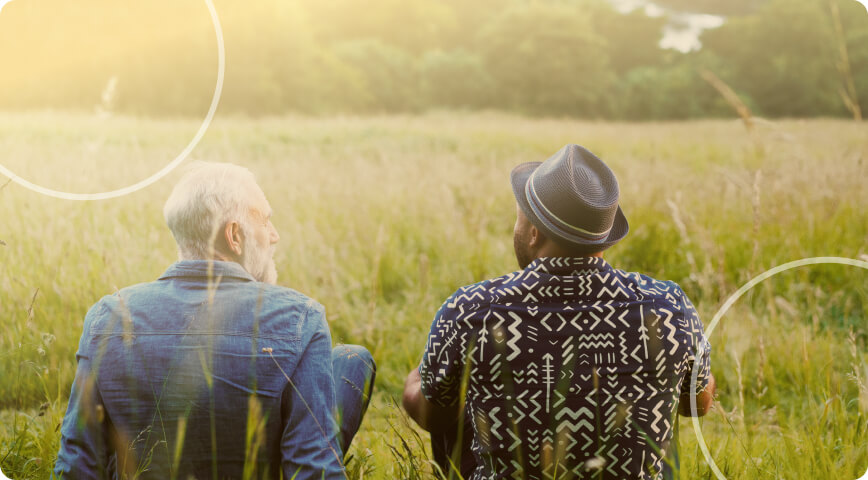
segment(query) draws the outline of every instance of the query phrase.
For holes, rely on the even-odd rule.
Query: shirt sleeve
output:
[[[691,395],[691,385],[694,392],[698,394],[707,388],[711,378],[710,359],[711,346],[704,333],[704,327],[695,308],[687,296],[682,290],[680,294],[682,305],[682,312],[692,340],[687,362],[687,368],[681,390],[681,395]],[[694,370],[696,375],[696,381],[694,385],[693,381]]]
[[[298,363],[291,375],[284,394],[285,402],[284,428],[281,443],[283,477],[299,480],[315,479],[319,480],[344,479],[343,454],[337,438],[336,410],[336,399],[331,358],[331,339],[323,307],[317,304],[307,312],[303,327],[305,338],[309,339]]]
[[[62,421],[60,446],[52,478],[99,479],[109,479],[108,461],[112,454],[109,443],[111,426],[97,384],[91,364],[92,359],[87,347],[90,328],[98,312],[102,311],[101,303],[97,303],[86,315],[79,349],[76,356],[77,360],[76,374],[72,386],[67,411]]]
[[[459,319],[462,308],[455,303],[459,292],[455,292],[441,307],[435,316],[431,326],[425,351],[420,367],[421,387],[422,394],[431,402],[437,405],[445,407],[455,405],[458,400],[463,372],[466,358],[469,352],[467,343],[461,336],[461,323]]]

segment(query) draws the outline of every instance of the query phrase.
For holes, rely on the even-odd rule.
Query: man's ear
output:
[[[240,257],[242,253],[242,238],[240,225],[237,221],[232,221],[227,223],[225,227],[224,226],[223,236],[227,246],[231,252]]]
[[[558,246],[548,237],[541,231],[536,226],[532,225],[530,229],[529,236],[528,246],[531,252],[539,255],[544,249],[548,255],[553,253],[552,248],[556,249],[555,251],[559,252]]]
[[[530,250],[535,250],[542,246],[545,240],[545,238],[535,225],[531,224],[529,235],[528,247],[532,249]]]

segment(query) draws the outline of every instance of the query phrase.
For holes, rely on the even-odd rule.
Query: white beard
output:
[[[265,277],[263,280],[263,282],[275,285],[277,284],[278,274],[276,269],[276,265],[272,257],[269,259],[268,268]]]
[[[269,284],[276,285],[277,283],[278,276],[275,262],[272,258],[268,258],[268,260],[262,271],[258,271],[254,276],[258,281]]]
[[[244,269],[254,277],[257,281],[272,284],[276,284],[278,275],[276,269],[276,265],[273,258],[274,250],[273,245],[262,249],[258,245],[248,244],[246,250],[241,258],[241,264]]]

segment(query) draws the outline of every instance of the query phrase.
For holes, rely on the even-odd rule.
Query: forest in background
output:
[[[215,0],[226,44],[226,77],[219,111],[252,115],[361,113],[403,113],[442,109],[500,110],[532,115],[594,119],[661,120],[732,116],[732,109],[700,73],[709,70],[731,87],[756,115],[771,117],[853,116],[854,107],[868,109],[868,12],[854,0],[659,0],[654,3],[671,11],[691,11],[726,16],[722,26],[701,33],[702,49],[685,53],[659,47],[667,17],[649,17],[641,7],[623,15],[606,0],[293,0]],[[14,0],[0,13],[0,109],[10,111],[56,109],[111,111],[135,115],[202,115],[211,103],[217,72],[217,42],[206,3],[201,0],[157,0],[136,3],[126,0]]]

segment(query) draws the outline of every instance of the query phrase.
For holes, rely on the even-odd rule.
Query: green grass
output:
[[[411,426],[397,406],[406,373],[419,362],[432,316],[445,297],[460,286],[516,269],[511,237],[515,207],[508,181],[509,170],[519,162],[543,160],[569,142],[582,143],[607,161],[618,176],[631,234],[606,255],[612,265],[680,283],[708,323],[722,302],[743,283],[770,267],[803,257],[834,256],[868,259],[868,145],[864,125],[838,120],[787,121],[762,125],[755,144],[736,121],[632,124],[525,119],[506,115],[437,113],[424,116],[312,118],[217,118],[192,157],[240,163],[255,171],[275,211],[274,222],[282,237],[276,258],[281,282],[313,297],[326,306],[334,341],[367,345],[379,364],[375,399],[351,451],[352,478],[431,478],[425,433]],[[719,403],[700,424],[716,464],[732,479],[857,478],[868,468],[868,278],[864,269],[823,264],[784,272],[753,289],[726,315],[711,337],[713,370],[719,382]],[[49,199],[10,183],[0,190],[0,319],[0,468],[15,479],[45,479],[54,461],[84,313],[98,298],[126,285],[154,280],[176,257],[174,242],[162,219],[161,208],[177,176],[177,172],[148,188],[115,200],[85,203]],[[196,120],[99,119],[72,114],[0,114],[0,162],[33,182],[80,193],[118,188],[150,175],[175,158],[199,126]],[[700,453],[689,420],[681,420],[682,479],[714,478]]]

